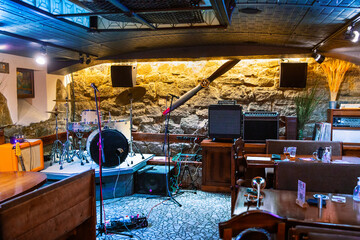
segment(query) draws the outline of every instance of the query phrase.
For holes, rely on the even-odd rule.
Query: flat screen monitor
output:
[[[281,63],[280,70],[280,87],[299,88],[305,88],[306,86],[307,74],[307,63]]]
[[[210,105],[208,115],[208,122],[209,138],[226,139],[233,139],[241,137],[241,125],[242,107],[239,105]]]

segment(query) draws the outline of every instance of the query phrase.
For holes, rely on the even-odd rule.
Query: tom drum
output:
[[[96,110],[83,110],[81,114],[81,121],[82,123],[91,124],[97,124],[98,120],[98,119],[97,115]],[[102,118],[101,112],[100,114],[100,118]]]
[[[103,146],[105,158],[105,162],[102,162],[102,166],[112,168],[110,167],[115,167],[119,165],[124,162],[128,154],[129,148],[128,142],[126,138],[122,133],[115,129],[106,129],[102,131]],[[87,151],[90,155],[93,161],[99,164],[99,148],[98,144],[99,138],[99,131],[95,129],[89,136],[87,140],[86,147]]]

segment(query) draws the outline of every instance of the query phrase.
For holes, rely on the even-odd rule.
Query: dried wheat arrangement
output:
[[[330,93],[330,101],[336,101],[337,95],[340,88],[340,86],[344,79],[345,74],[352,65],[351,63],[344,61],[336,59],[337,60],[333,59],[322,63],[321,66],[327,77]]]

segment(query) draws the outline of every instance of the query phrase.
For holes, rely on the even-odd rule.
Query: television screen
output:
[[[209,138],[220,138],[233,139],[241,137],[241,123],[242,107],[239,105],[210,105],[208,115],[208,122]]]
[[[307,63],[281,63],[280,72],[280,87],[299,88],[305,88],[306,86],[307,74]]]

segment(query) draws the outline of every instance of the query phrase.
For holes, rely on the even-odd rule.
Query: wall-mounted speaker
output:
[[[133,66],[119,65],[121,66],[111,66],[111,74],[112,86],[115,87],[134,87],[136,84],[136,77],[137,69],[135,65]]]
[[[89,25],[90,29],[95,30],[99,29],[98,28],[98,16],[90,16],[89,19]]]
[[[43,145],[42,140],[28,139],[27,141],[20,144],[20,151],[22,156],[26,171],[39,171],[44,168]],[[22,169],[18,158],[16,155],[14,144],[7,143],[0,145],[0,153],[1,157],[0,166],[0,171],[22,171]]]

